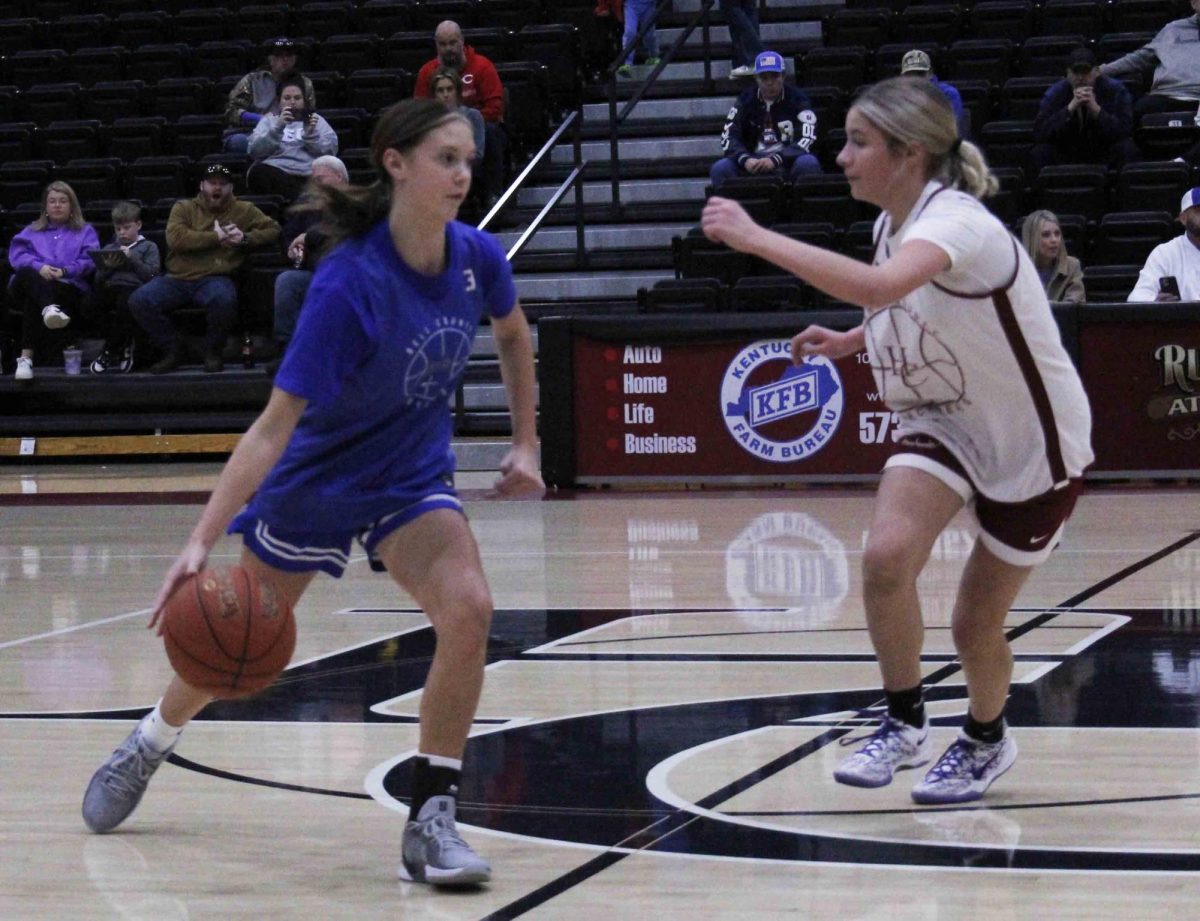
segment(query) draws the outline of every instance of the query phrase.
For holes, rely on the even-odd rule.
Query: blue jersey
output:
[[[447,266],[438,276],[421,275],[400,259],[385,219],[362,237],[343,244],[323,259],[314,276],[294,335],[274,382],[276,386],[309,402],[281,458],[265,479],[250,506],[256,515],[276,529],[306,531],[346,531],[364,527],[434,481],[453,474],[451,399],[463,374],[477,328],[484,314],[502,318],[515,307],[516,296],[510,267],[497,242],[487,234],[454,221],[446,226]]]

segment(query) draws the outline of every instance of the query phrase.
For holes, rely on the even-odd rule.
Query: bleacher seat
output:
[[[822,32],[827,47],[844,46],[862,46],[869,51],[891,40],[892,30],[892,12],[887,9],[842,9],[829,14],[824,18]]]
[[[114,40],[111,30],[112,23],[108,15],[101,13],[85,13],[62,16],[45,25],[45,35],[49,42],[70,52],[85,47],[108,44]]]
[[[769,225],[780,222],[787,193],[784,181],[780,176],[747,176],[735,176],[725,180],[713,192],[723,197],[732,199],[738,202],[757,223]]]
[[[639,312],[654,314],[668,313],[690,315],[700,313],[715,313],[727,310],[727,291],[720,279],[709,277],[659,280],[651,289],[641,288],[637,293]]]
[[[0,19],[0,55],[8,56],[30,48],[36,44],[36,31],[39,25],[39,20],[35,17],[22,17]]]
[[[188,172],[190,161],[186,156],[143,156],[136,159],[126,167],[125,183],[126,194],[144,202],[154,202],[163,199],[175,199],[185,197],[192,192]]]
[[[844,230],[841,242],[841,251],[846,255],[868,264],[872,262],[874,255],[874,221],[855,221]]]
[[[944,77],[956,85],[963,80],[985,80],[996,86],[1001,86],[1012,74],[1015,51],[1012,41],[1008,39],[963,39],[953,43],[947,50],[945,57],[948,65]]]
[[[340,146],[354,147],[367,145],[369,139],[367,133],[368,126],[370,121],[370,114],[366,109],[357,107],[347,107],[343,108],[322,108],[321,114],[337,134]]]
[[[113,80],[99,82],[81,91],[81,107],[83,115],[108,123],[122,117],[133,117],[143,114],[146,91],[146,83],[140,80]]]
[[[830,126],[844,124],[846,108],[846,93],[837,86],[821,85],[804,86],[804,91],[809,98],[812,108],[818,119],[818,138]]]
[[[496,63],[496,69],[505,87],[506,105],[505,127],[508,132],[515,159],[519,159],[542,144],[548,135],[551,122],[551,105],[549,96],[547,71],[544,65],[535,61]]]
[[[1018,56],[1018,69],[1023,76],[1031,77],[1042,76],[1052,77],[1056,80],[1065,78],[1069,56],[1074,49],[1086,43],[1084,37],[1078,34],[1065,34],[1063,35],[1038,35],[1030,37],[1022,43]]]
[[[894,40],[915,43],[948,45],[962,37],[963,23],[963,15],[961,7],[957,4],[936,3],[932,4],[910,4],[897,14],[894,24]]]
[[[190,53],[188,46],[182,43],[150,43],[137,46],[130,53],[126,67],[126,75],[132,79],[141,79],[148,83],[154,83],[161,79],[187,76],[186,63]]]
[[[543,0],[484,0],[480,9],[478,25],[493,25],[518,30],[524,26],[544,20],[548,13],[548,3]],[[591,21],[591,10],[589,5],[585,5],[581,15],[566,2],[557,2],[553,8],[555,17],[578,24]]]
[[[1001,165],[988,163],[1000,186],[997,192],[984,200],[985,206],[1003,222],[1007,225],[1013,225],[1027,213],[1025,193],[1025,171],[1022,165]]]
[[[64,74],[69,73],[69,57],[65,49],[58,48],[44,49],[27,49],[10,54],[7,59],[7,79],[23,90],[35,85],[59,82]]]
[[[414,28],[427,31],[431,36],[437,25],[446,20],[457,22],[465,31],[477,25],[489,24],[479,21],[479,6],[475,0],[423,0],[414,6],[413,13]]]
[[[358,23],[354,4],[348,0],[315,0],[315,2],[305,2],[292,9],[292,29],[298,35],[317,38],[327,36],[352,33],[356,31]]]
[[[1081,35],[1092,41],[1104,31],[1104,16],[1106,5],[1102,0],[1045,0],[1040,12],[1040,33],[1047,35]]]
[[[293,32],[290,15],[290,9],[288,3],[269,3],[240,5],[236,8],[235,21],[231,28],[231,34],[237,37],[248,39],[255,43],[261,43],[282,35],[291,35]]]
[[[1148,210],[1160,210],[1174,214],[1184,192],[1193,185],[1190,166],[1182,161],[1128,163],[1121,170],[1117,179],[1115,209],[1119,211]]]
[[[739,278],[732,287],[730,294],[730,308],[736,312],[772,312],[801,310],[814,304],[814,290],[793,276],[780,275],[762,276],[749,275]]]
[[[54,164],[50,161],[0,161],[0,205],[10,212],[24,202],[39,201],[42,190],[51,178]]]
[[[1155,32],[1138,31],[1134,32],[1109,32],[1100,36],[1095,45],[1095,50],[1098,60],[1102,63],[1107,63],[1139,49],[1151,41],[1154,36]]]
[[[431,33],[422,31],[406,31],[392,34],[384,41],[381,52],[381,62],[387,67],[400,67],[416,74],[425,63],[435,57],[435,49]],[[493,62],[498,66],[502,62]]]
[[[204,114],[183,114],[174,121],[172,132],[174,151],[181,153],[186,153],[194,158],[212,152],[219,152],[222,148],[222,135],[225,124],[223,116]]]
[[[1036,12],[1034,5],[1026,0],[986,0],[974,4],[970,9],[968,16],[969,34],[976,39],[1007,39],[1019,45],[1035,32]]]
[[[546,82],[545,87],[551,101],[565,108],[571,107],[579,91],[582,75],[581,67],[582,61],[578,28],[572,25],[558,23],[545,25],[537,24],[524,26],[516,37],[516,46],[520,48],[523,58],[541,63],[546,69]]]
[[[861,46],[843,46],[839,47],[817,47],[796,56],[795,68],[799,85],[806,88],[812,86],[835,86],[848,94],[867,82],[869,57],[866,49]]]
[[[770,226],[773,231],[794,240],[829,250],[836,251],[839,247],[839,230],[831,221],[801,223],[776,223]],[[750,274],[757,276],[786,275],[791,276],[791,272],[768,261],[757,258],[751,258]]]
[[[494,62],[514,59],[523,53],[523,49],[514,31],[508,27],[487,23],[474,27],[465,33],[465,43]]]
[[[190,72],[192,76],[215,80],[229,74],[242,75],[258,63],[257,59],[258,55],[252,43],[245,39],[206,40],[199,44],[190,60]]]
[[[38,131],[37,141],[41,156],[59,163],[85,158],[93,158],[101,156],[101,126],[99,120],[89,119],[72,119],[52,122]]]
[[[0,164],[11,161],[26,161],[31,159],[33,155],[33,135],[37,127],[31,123],[10,122],[5,124],[0,124]]]
[[[411,96],[414,77],[407,71],[399,68],[367,68],[353,70],[346,79],[344,92],[346,105],[353,108],[360,108],[371,113],[377,112],[401,99]]]
[[[1178,4],[1171,0],[1120,0],[1111,5],[1111,27],[1113,31],[1120,32],[1146,31],[1157,32],[1168,22],[1181,15]]]
[[[1152,113],[1144,115],[1134,131],[1134,140],[1143,153],[1150,159],[1170,160],[1183,154],[1200,139],[1200,131],[1194,121],[1195,111],[1194,107],[1176,112]]]
[[[1044,76],[1024,76],[1011,78],[1005,82],[1000,92],[1000,108],[1005,118],[1013,120],[1034,120],[1039,112],[1041,103],[1047,91],[1057,82],[1056,78]]]
[[[176,76],[159,79],[147,91],[146,114],[162,116],[171,119],[187,114],[206,114],[214,111],[218,108],[213,96],[211,79],[204,77],[191,77]]]
[[[118,157],[127,162],[142,157],[159,156],[165,148],[167,137],[167,119],[162,116],[133,116],[115,118],[111,124],[102,128],[103,147],[107,155]]]
[[[0,124],[19,120],[19,91],[16,86],[2,85],[0,89]]]
[[[373,35],[353,34],[340,34],[327,37],[316,48],[316,65],[324,70],[345,72],[378,67],[380,40]]]
[[[375,179],[376,171],[371,162],[371,153],[369,149],[363,148],[341,148],[338,155],[345,165],[350,176],[350,181],[355,184],[367,184]]]
[[[23,112],[26,119],[40,125],[46,125],[53,121],[73,119],[80,117],[80,99],[82,87],[77,83],[54,83],[35,84],[27,89],[21,95]]]
[[[86,86],[92,85],[96,83],[123,79],[125,72],[125,61],[127,53],[126,47],[117,45],[100,47],[89,46],[80,48],[71,53],[69,57],[69,71],[72,79]]]
[[[1083,270],[1083,281],[1088,303],[1124,302],[1137,282],[1141,265],[1084,265]]]
[[[972,137],[976,129],[986,123],[992,117],[995,95],[992,85],[988,80],[954,80],[953,85],[959,93],[964,108],[968,117],[969,133]]]
[[[1001,166],[1018,166],[1023,168],[1027,165],[1029,152],[1033,143],[1033,120],[992,120],[981,127],[976,134],[976,140],[985,152],[989,163]]]
[[[877,210],[872,206],[856,201],[850,196],[849,183],[841,173],[802,176],[797,178],[791,187],[791,193],[783,220],[795,223],[830,222],[839,228],[844,228],[856,221],[872,218]]]
[[[1172,238],[1180,228],[1172,215],[1167,212],[1110,212],[1100,220],[1087,264],[1100,265],[1143,265],[1152,248]]]
[[[193,45],[199,45],[206,42],[217,42],[231,38],[241,38],[232,29],[235,19],[229,9],[221,6],[207,6],[203,8],[181,10],[173,16],[172,36],[175,40]]]
[[[345,76],[341,70],[306,70],[302,72],[312,83],[318,110],[326,107],[339,108],[346,106],[345,97]],[[227,92],[219,96],[222,106],[228,94]]]
[[[681,278],[688,279],[711,277],[719,279],[723,284],[730,286],[739,278],[747,274],[750,263],[749,257],[726,246],[709,240],[695,227],[685,235],[672,237],[673,264],[676,272]]]
[[[1035,178],[1032,185],[1034,207],[1055,212],[1069,211],[1081,214],[1092,220],[1099,220],[1109,209],[1109,202],[1106,167],[1101,164],[1066,164],[1045,166]]]
[[[363,30],[372,33],[379,38],[383,39],[397,32],[411,31],[414,27],[411,5],[404,0],[366,0],[358,9],[360,23]]]
[[[167,40],[170,36],[171,16],[165,12],[160,10],[142,10],[122,12],[115,17],[112,33],[123,46],[130,49]]]
[[[74,190],[81,201],[123,195],[122,170],[121,160],[114,158],[82,158],[72,160],[55,170],[55,178],[67,182]]]

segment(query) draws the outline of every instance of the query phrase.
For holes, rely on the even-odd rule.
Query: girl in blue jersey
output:
[[[320,264],[267,405],[232,454],[191,537],[164,579],[149,626],[157,627],[165,601],[185,577],[202,569],[216,540],[224,530],[244,536],[241,564],[272,582],[295,603],[319,570],[340,577],[354,539],[363,546],[373,569],[385,571],[422,606],[436,633],[437,644],[423,696],[410,818],[403,833],[401,877],[441,885],[476,884],[490,878],[490,868],[454,830],[455,799],[465,744],[481,691],[492,602],[475,541],[453,488],[452,421],[446,405],[460,381],[478,323],[490,316],[512,417],[513,443],[495,487],[501,496],[538,496],[544,487],[539,471],[532,342],[505,256],[492,237],[453,220],[468,191],[475,152],[470,123],[432,100],[406,100],[382,115],[372,138],[372,156],[381,178],[367,189],[320,189],[335,248]],[[155,768],[170,754],[184,725],[210,701],[209,696],[174,678],[158,705],[96,773],[84,797],[84,820],[93,831],[113,830],[135,809]]]

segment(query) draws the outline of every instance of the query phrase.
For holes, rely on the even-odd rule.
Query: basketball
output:
[[[167,600],[163,613],[163,637],[168,657],[175,672],[186,684],[221,698],[237,698],[258,692],[269,686],[288,664],[295,648],[296,628],[290,604],[275,586],[239,565],[226,568],[205,570],[188,577]]]

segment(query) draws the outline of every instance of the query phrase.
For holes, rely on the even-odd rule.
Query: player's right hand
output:
[[[194,541],[190,541],[183,550],[167,572],[154,603],[147,629],[155,629],[158,636],[162,634],[161,616],[166,602],[182,582],[189,576],[202,570],[207,562],[208,548]]]
[[[858,344],[848,332],[841,332],[815,325],[810,325],[792,338],[790,345],[792,361],[800,365],[807,356],[818,355],[831,359],[842,358],[859,350]]]

